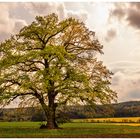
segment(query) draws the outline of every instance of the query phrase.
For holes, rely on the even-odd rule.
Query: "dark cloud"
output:
[[[115,38],[117,34],[116,30],[111,28],[111,29],[108,30],[106,34],[105,40],[108,42]]]
[[[111,14],[117,17],[119,18],[117,19],[122,19],[125,15],[125,11],[122,9],[115,9],[114,12],[113,10]]]
[[[128,3],[121,3],[113,5],[116,7],[111,10],[109,19],[112,18],[116,17],[119,21],[123,20],[126,21],[127,24],[132,27],[136,29],[140,30],[140,2],[132,2]]]
[[[128,15],[126,20],[127,20],[129,25],[137,29],[140,29],[140,10],[131,9],[128,11]]]
[[[120,20],[125,17],[126,11],[124,10],[125,6],[125,5],[120,3],[116,3],[114,4],[115,8],[110,11],[110,17],[115,17],[119,19],[117,20]]]
[[[130,3],[130,6],[135,8],[139,10],[140,8],[140,2],[132,2],[134,3]]]

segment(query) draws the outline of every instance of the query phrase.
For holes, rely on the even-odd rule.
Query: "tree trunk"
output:
[[[47,123],[47,128],[50,129],[57,129],[58,127],[58,126],[55,119],[55,114],[56,108],[55,103],[53,106],[49,106],[48,110]]]
[[[43,99],[40,99],[40,102],[43,109],[45,113],[47,120],[47,125],[44,125],[39,128],[55,129],[58,129],[59,128],[56,122],[55,117],[55,113],[57,105],[54,103],[54,99],[55,97],[51,95],[49,97],[49,105],[48,106],[45,104]]]
[[[49,82],[51,86],[52,87],[48,88],[48,103],[47,110],[48,111],[44,110],[47,118],[47,123],[46,128],[51,129],[57,129],[58,127],[58,126],[55,119],[55,113],[57,105],[54,103],[56,94],[54,92],[54,82],[51,80],[49,80]],[[49,70],[48,72],[49,64],[49,63],[47,59],[44,59],[45,63],[45,67],[46,69],[45,73],[46,72],[44,76],[45,78],[47,74],[48,76]],[[44,107],[43,109],[45,109]]]
[[[54,103],[55,96],[51,93],[49,95],[48,93],[49,104],[48,105],[48,109],[47,122],[47,128],[50,129],[57,129],[58,127],[58,126],[55,119],[56,116],[55,115],[57,105]]]

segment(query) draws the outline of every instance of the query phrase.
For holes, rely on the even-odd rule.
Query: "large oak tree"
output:
[[[50,129],[58,128],[55,118],[55,111],[57,107],[64,105],[80,104],[85,105],[83,104],[109,103],[116,98],[116,94],[110,87],[110,80],[112,73],[101,63],[103,62],[97,60],[96,55],[98,53],[103,53],[102,50],[103,46],[100,44],[95,35],[95,32],[91,31],[86,27],[84,23],[74,18],[70,18],[60,21],[59,20],[57,15],[53,13],[47,16],[42,17],[38,15],[35,20],[29,25],[21,29],[19,33],[6,40],[0,44],[0,100],[1,104],[5,104],[9,103],[18,97],[18,101],[22,101],[22,105],[35,105],[40,104],[44,111],[47,119],[47,123],[46,127]]]

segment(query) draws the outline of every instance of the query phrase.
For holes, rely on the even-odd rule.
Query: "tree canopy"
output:
[[[102,50],[103,46],[99,42],[95,35],[95,32],[91,31],[86,27],[84,23],[76,19],[72,18],[65,19],[60,22],[57,15],[55,13],[45,16],[37,16],[33,22],[29,25],[21,29],[19,33],[6,40],[0,44],[0,100],[1,104],[6,104],[12,101],[17,98],[21,100],[23,105],[36,105],[40,104],[44,110],[47,118],[47,128],[54,128],[58,126],[55,122],[55,111],[56,107],[63,105],[80,104],[90,104],[101,103],[106,104],[116,100],[116,94],[110,87],[110,82],[112,73],[103,65],[102,61],[99,61],[96,56],[97,53],[103,53]]]

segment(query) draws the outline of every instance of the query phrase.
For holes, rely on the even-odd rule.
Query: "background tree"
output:
[[[52,129],[58,127],[55,120],[55,112],[56,108],[62,105],[69,104],[85,104],[106,103],[110,103],[111,101],[116,99],[116,93],[110,89],[110,80],[112,73],[103,65],[101,61],[98,61],[96,57],[96,53],[103,53],[102,50],[103,47],[95,37],[95,32],[91,31],[86,27],[84,23],[78,20],[73,18],[69,18],[59,22],[58,16],[54,13],[47,16],[41,17],[42,16],[37,16],[35,21],[29,25],[20,30],[19,34],[11,37],[10,39],[6,40],[0,44],[0,99],[2,104],[7,104],[17,98],[21,101],[22,105],[34,105],[40,104],[44,111],[47,118],[47,128]]]

